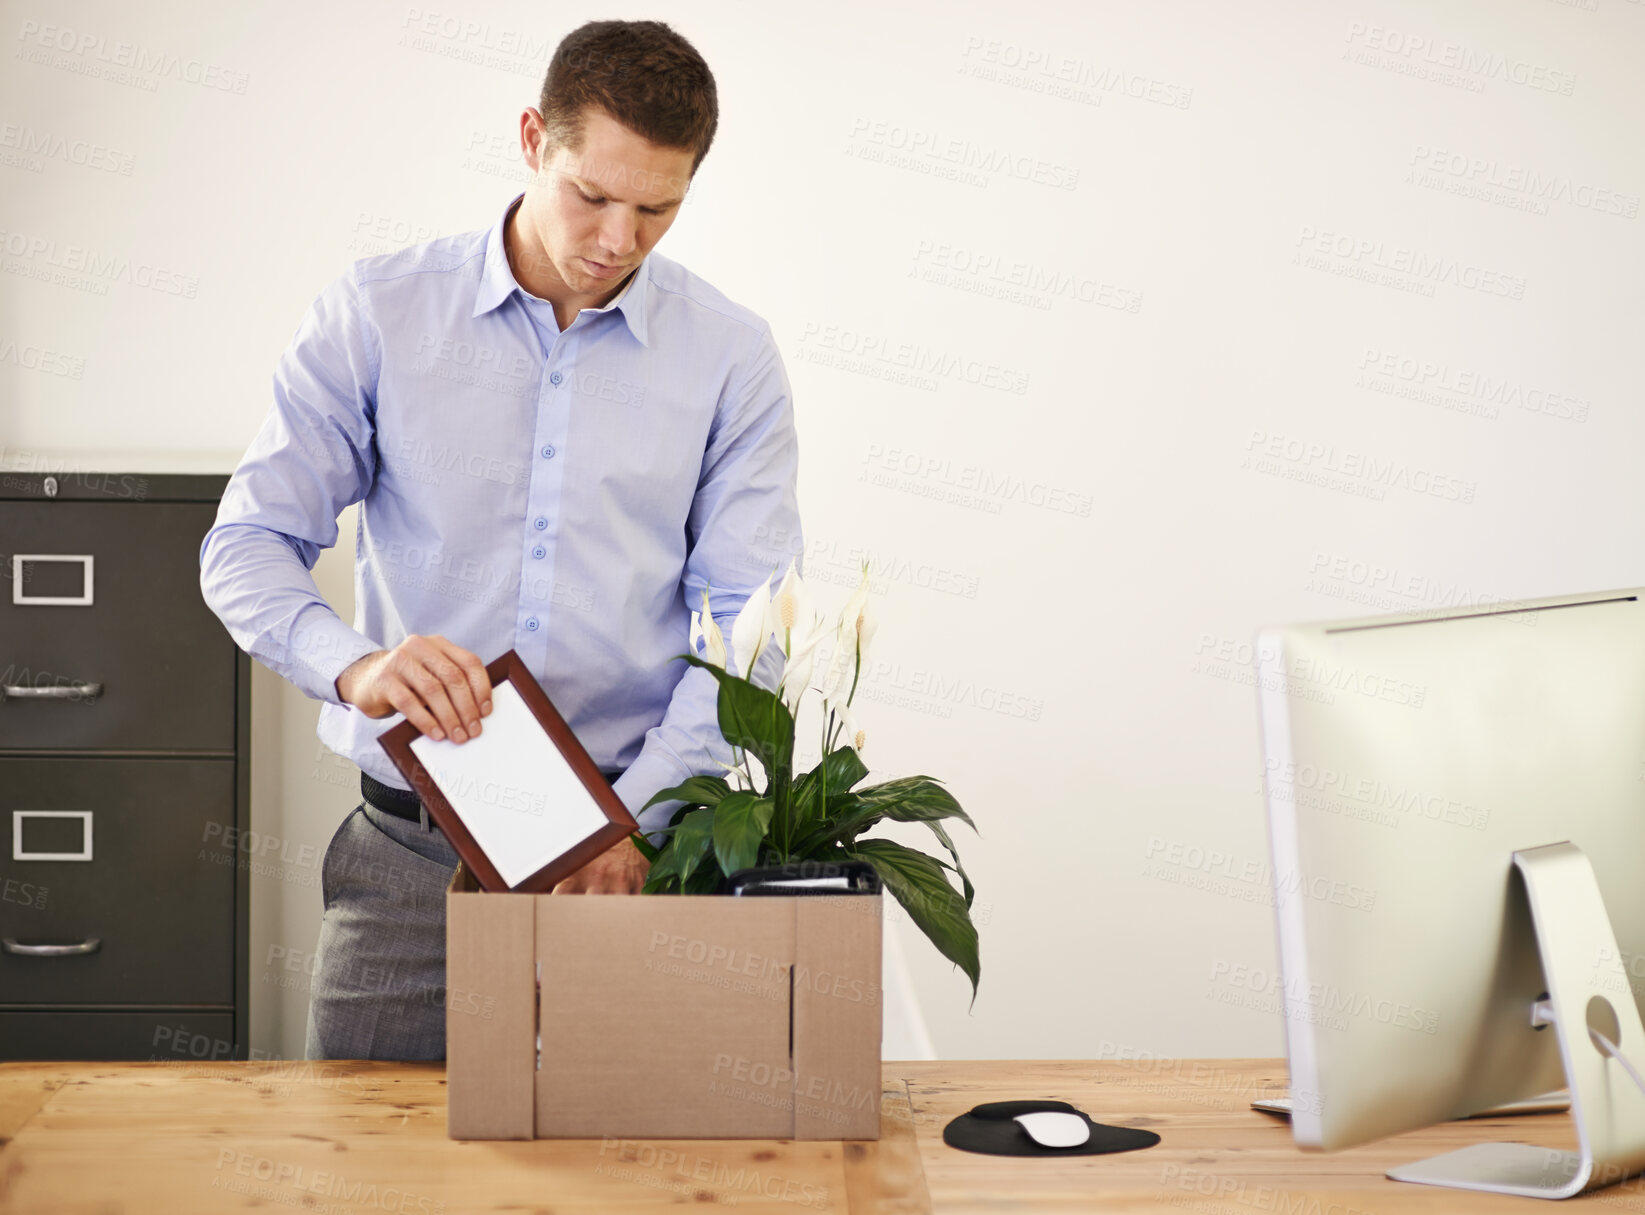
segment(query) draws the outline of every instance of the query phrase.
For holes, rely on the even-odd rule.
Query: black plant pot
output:
[[[744,896],[834,896],[845,894],[873,895],[881,893],[881,882],[872,866],[864,861],[803,861],[740,870],[729,875],[729,894]]]

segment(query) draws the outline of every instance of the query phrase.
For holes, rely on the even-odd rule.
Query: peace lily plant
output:
[[[727,891],[729,876],[740,869],[797,862],[866,862],[940,952],[965,971],[976,993],[980,972],[978,937],[969,914],[975,891],[942,820],[954,818],[976,827],[959,803],[932,777],[916,775],[858,789],[868,770],[861,757],[866,737],[851,708],[875,625],[868,603],[868,571],[836,620],[825,624],[812,607],[809,593],[792,563],[773,596],[769,579],[750,596],[733,623],[730,649],[712,614],[707,590],[691,622],[691,653],[679,656],[718,680],[718,723],[734,757],[724,776],[697,776],[653,796],[648,805],[679,799],[685,803],[672,817],[659,848],[637,834],[635,842],[652,862],[645,893],[713,894]],[[805,693],[815,691],[821,701],[822,759],[810,772],[793,771],[796,722]],[[881,820],[925,823],[951,859],[945,861],[887,839],[861,838]],[[774,636],[779,638],[785,666],[775,693],[750,682],[754,665]],[[962,883],[963,897],[948,881],[950,870]]]

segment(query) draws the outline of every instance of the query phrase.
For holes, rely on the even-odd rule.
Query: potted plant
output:
[[[678,656],[712,673],[718,682],[718,725],[734,756],[724,776],[697,776],[656,794],[646,805],[679,799],[685,803],[658,832],[667,837],[659,847],[637,834],[634,842],[652,862],[644,893],[725,894],[733,874],[749,868],[807,863],[825,865],[865,862],[940,952],[963,970],[976,993],[980,975],[978,936],[969,914],[975,893],[943,820],[958,819],[975,829],[973,821],[937,779],[922,774],[858,788],[869,772],[860,755],[866,739],[851,708],[874,625],[868,606],[868,571],[836,621],[824,625],[811,608],[808,592],[792,563],[773,596],[769,579],[750,597],[733,624],[730,652],[704,592],[702,612],[692,614],[692,653]],[[796,719],[806,692],[818,692],[822,723],[821,759],[810,772],[794,772]],[[949,856],[945,861],[891,840],[863,837],[882,820],[925,823]],[[774,635],[780,638],[785,667],[775,693],[751,682],[754,663]],[[964,894],[952,887],[947,873],[957,875]]]

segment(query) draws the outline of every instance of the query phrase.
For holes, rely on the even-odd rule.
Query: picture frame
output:
[[[492,713],[479,736],[461,744],[427,738],[408,720],[383,733],[378,741],[485,892],[544,893],[639,828],[635,820],[515,650],[510,650],[485,666],[494,690]],[[544,748],[536,730],[553,746]],[[515,698],[530,715],[523,718]]]

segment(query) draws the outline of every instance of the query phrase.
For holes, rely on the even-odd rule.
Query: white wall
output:
[[[516,2],[246,6],[170,2],[62,5],[6,2],[0,100],[0,455],[7,467],[227,472],[262,419],[271,369],[311,298],[351,258],[491,222],[520,179],[513,134],[558,37],[591,16],[665,16],[706,55],[721,85],[722,131],[663,250],[770,319],[789,364],[803,446],[802,503],[812,578],[845,581],[860,549],[881,564],[880,671],[864,713],[879,771],[943,776],[984,829],[960,843],[978,886],[985,972],[981,998],[913,933],[903,937],[940,1054],[959,1057],[1091,1057],[1110,1043],[1186,1055],[1279,1053],[1279,1018],[1217,975],[1275,960],[1260,868],[1266,849],[1255,711],[1239,651],[1261,623],[1640,583],[1640,367],[1645,6],[1635,0],[1315,3],[987,4],[780,6],[690,2],[611,14]],[[254,883],[254,1044],[299,1054],[307,994],[279,960],[312,948],[320,907],[311,862],[356,796],[343,767],[316,751],[313,703],[259,671],[254,827],[279,837],[293,864]],[[75,245],[162,274],[41,281]],[[351,554],[324,556],[320,584],[347,613]],[[909,357],[938,368],[898,382]]]

